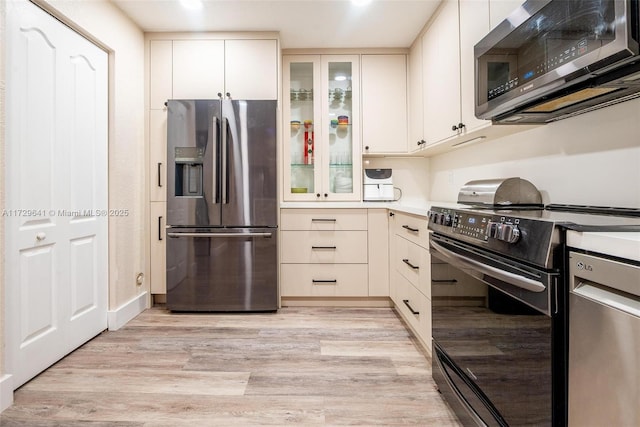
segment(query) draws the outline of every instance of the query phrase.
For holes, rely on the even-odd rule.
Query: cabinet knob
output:
[[[227,92],[226,95],[227,99],[231,99],[231,96],[229,92]]]
[[[46,234],[44,232],[40,232],[36,234],[36,240],[38,241],[42,241],[46,239]]]
[[[322,194],[318,193],[316,194],[317,198],[320,198],[322,196],[320,195]]]
[[[327,193],[324,193],[324,196],[325,198],[329,196],[328,195]]]
[[[218,92],[217,96],[221,99],[223,98],[223,96],[221,92]]]
[[[453,125],[452,127],[452,131],[462,130],[465,126],[465,124],[461,122],[457,125]]]
[[[365,146],[365,150],[368,151],[369,150],[369,146]]]

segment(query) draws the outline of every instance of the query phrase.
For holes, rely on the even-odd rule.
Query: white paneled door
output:
[[[6,372],[12,375],[15,389],[107,327],[108,273],[107,132],[108,114],[107,101],[108,56],[105,52],[28,1],[14,0],[7,2],[6,131],[6,165],[5,254]]]

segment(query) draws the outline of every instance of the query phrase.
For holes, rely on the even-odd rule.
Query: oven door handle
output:
[[[534,292],[544,292],[546,289],[545,285],[537,281],[512,273],[487,265],[483,263],[460,255],[450,250],[445,248],[437,242],[431,241],[431,247],[437,252],[447,259],[452,265],[457,266],[469,267],[523,289]]]

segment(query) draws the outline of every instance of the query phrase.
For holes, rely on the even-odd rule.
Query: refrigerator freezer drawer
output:
[[[210,229],[202,233],[192,229],[167,229],[167,308],[173,311],[275,311],[278,307],[277,276],[277,240],[276,229],[237,229],[230,233],[223,230]]]

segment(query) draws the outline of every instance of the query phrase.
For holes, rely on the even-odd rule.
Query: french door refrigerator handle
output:
[[[222,192],[222,203],[227,205],[229,201],[228,199],[229,197],[228,166],[227,162],[228,158],[228,120],[225,116],[222,118],[221,135],[222,133],[221,153],[221,174],[222,186],[221,184]]]
[[[431,240],[431,247],[443,256],[454,265],[469,267],[476,269],[476,270],[489,275],[518,287],[534,292],[542,292],[547,289],[543,284],[537,281],[512,273],[493,267],[472,259],[467,258],[445,248],[441,245]]]
[[[186,237],[215,237],[234,238],[257,237],[271,238],[273,235],[273,233],[267,232],[259,232],[237,233],[209,233],[175,232],[169,232],[166,236],[175,238]]]
[[[218,173],[219,167],[218,160],[218,117],[214,115],[212,119],[212,126],[211,130],[213,134],[212,138],[213,142],[212,152],[214,157],[212,174],[213,178],[213,188],[215,192],[214,199],[215,204],[220,202],[220,189],[218,185],[219,182],[218,177]]]

